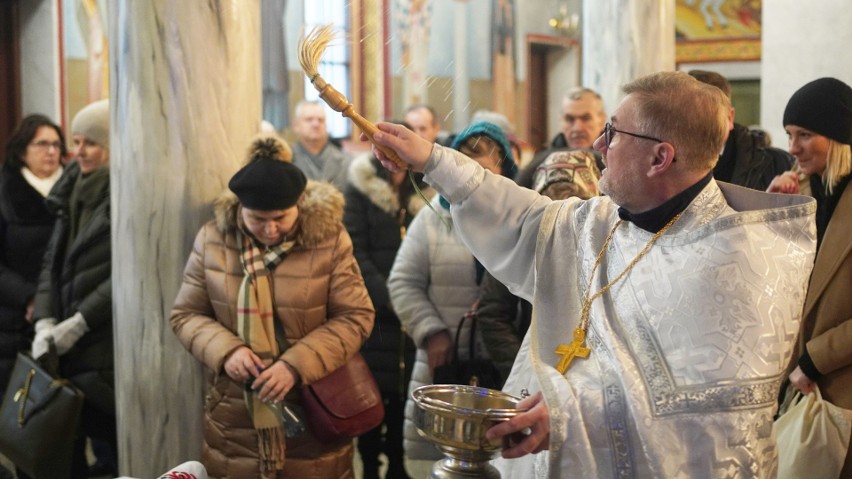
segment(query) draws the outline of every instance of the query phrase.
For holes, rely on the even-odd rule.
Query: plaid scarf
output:
[[[239,289],[237,303],[237,331],[239,336],[254,353],[258,355],[266,367],[273,363],[280,354],[275,335],[274,322],[274,308],[270,278],[275,268],[287,255],[295,241],[284,242],[273,247],[265,247],[262,251],[246,232],[239,214],[237,239],[241,247],[240,259],[245,273]],[[272,408],[258,399],[256,393],[249,389],[244,389],[244,396],[249,415],[258,434],[259,453],[262,472],[282,469],[284,465],[285,438],[278,415]]]

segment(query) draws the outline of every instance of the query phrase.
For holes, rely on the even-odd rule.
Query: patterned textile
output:
[[[237,306],[238,334],[255,354],[259,356],[266,366],[271,365],[280,354],[275,337],[272,292],[269,280],[270,274],[285,257],[293,245],[294,241],[284,242],[273,247],[267,247],[262,251],[245,231],[241,220],[237,236],[241,244],[241,261],[245,274],[239,289]],[[262,471],[282,469],[284,464],[284,436],[279,419],[274,410],[258,399],[257,395],[247,387],[244,393],[247,409],[257,430]]]
[[[207,479],[208,475],[206,469],[200,462],[194,461],[188,461],[173,468],[162,475],[157,479]]]
[[[403,104],[414,104],[426,101],[427,72],[431,30],[432,2],[424,0],[396,0],[395,5],[395,17],[398,23],[402,45],[401,62],[404,69],[403,86]]]
[[[597,167],[594,155],[586,150],[575,150],[571,151],[562,151],[553,153],[546,158],[537,169],[533,178],[533,189],[541,194],[549,186],[555,183],[565,183],[571,185],[572,196],[588,199],[601,194],[598,188],[598,181],[600,177],[600,172]]]

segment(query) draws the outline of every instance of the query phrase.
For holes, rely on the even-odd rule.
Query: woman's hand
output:
[[[259,375],[252,384],[252,390],[258,390],[258,397],[261,401],[268,402],[279,402],[283,401],[285,396],[292,388],[296,382],[296,373],[291,367],[282,361],[276,361]]]
[[[402,125],[381,122],[376,125],[379,131],[374,134],[373,152],[385,168],[393,173],[404,170],[386,156],[375,144],[394,150],[400,158],[415,171],[422,172],[431,154],[434,145],[416,134]],[[362,141],[370,140],[363,132],[360,137]]]
[[[799,185],[798,174],[792,171],[787,171],[775,177],[771,182],[766,192],[774,193],[795,194],[799,194]]]
[[[549,413],[541,392],[537,393],[519,402],[516,408],[521,409],[529,408],[526,412],[522,413],[507,421],[498,423],[486,431],[486,439],[494,443],[502,442],[503,446],[502,456],[507,459],[521,457],[528,454],[534,454],[549,448]],[[529,434],[525,434],[528,429]]]
[[[224,365],[225,372],[233,381],[243,384],[251,378],[258,376],[264,367],[263,363],[257,355],[246,346],[242,346],[233,351],[226,359]]]
[[[811,393],[815,387],[815,383],[808,378],[798,365],[795,370],[789,374],[789,379],[793,387],[804,395]]]
[[[442,330],[428,337],[426,347],[430,372],[434,375],[435,368],[446,364],[451,361],[453,352],[452,349],[453,341],[448,331]]]

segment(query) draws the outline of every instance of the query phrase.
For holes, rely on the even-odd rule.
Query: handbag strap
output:
[[[46,353],[35,359],[44,371],[48,373],[52,378],[60,378],[59,361],[59,357],[53,337],[48,337],[47,341],[48,343],[48,349]]]
[[[465,321],[469,318],[471,322],[469,341],[468,359],[472,360],[474,357],[475,335],[477,314],[479,303],[479,298],[474,303],[469,311],[463,315],[457,327],[456,335],[454,339],[454,358],[459,359],[459,340]]]

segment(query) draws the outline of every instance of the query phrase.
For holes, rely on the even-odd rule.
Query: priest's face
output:
[[[784,127],[789,141],[789,151],[796,159],[799,166],[804,173],[809,174],[821,174],[825,171],[827,164],[827,159],[830,140],[826,137],[801,127],[793,125],[788,125]]]
[[[602,193],[609,196],[615,203],[633,213],[641,212],[642,199],[645,189],[646,172],[643,168],[648,162],[643,160],[653,155],[655,143],[647,140],[616,131],[640,132],[636,97],[632,94],[626,97],[612,115],[611,120],[613,130],[607,146],[605,134],[601,134],[592,145],[603,154],[603,160],[606,167],[602,172],[598,187]]]
[[[270,210],[270,211],[242,208],[241,213],[244,224],[251,235],[265,246],[275,246],[286,240],[288,236],[295,231],[299,214],[298,205],[282,210]]]

